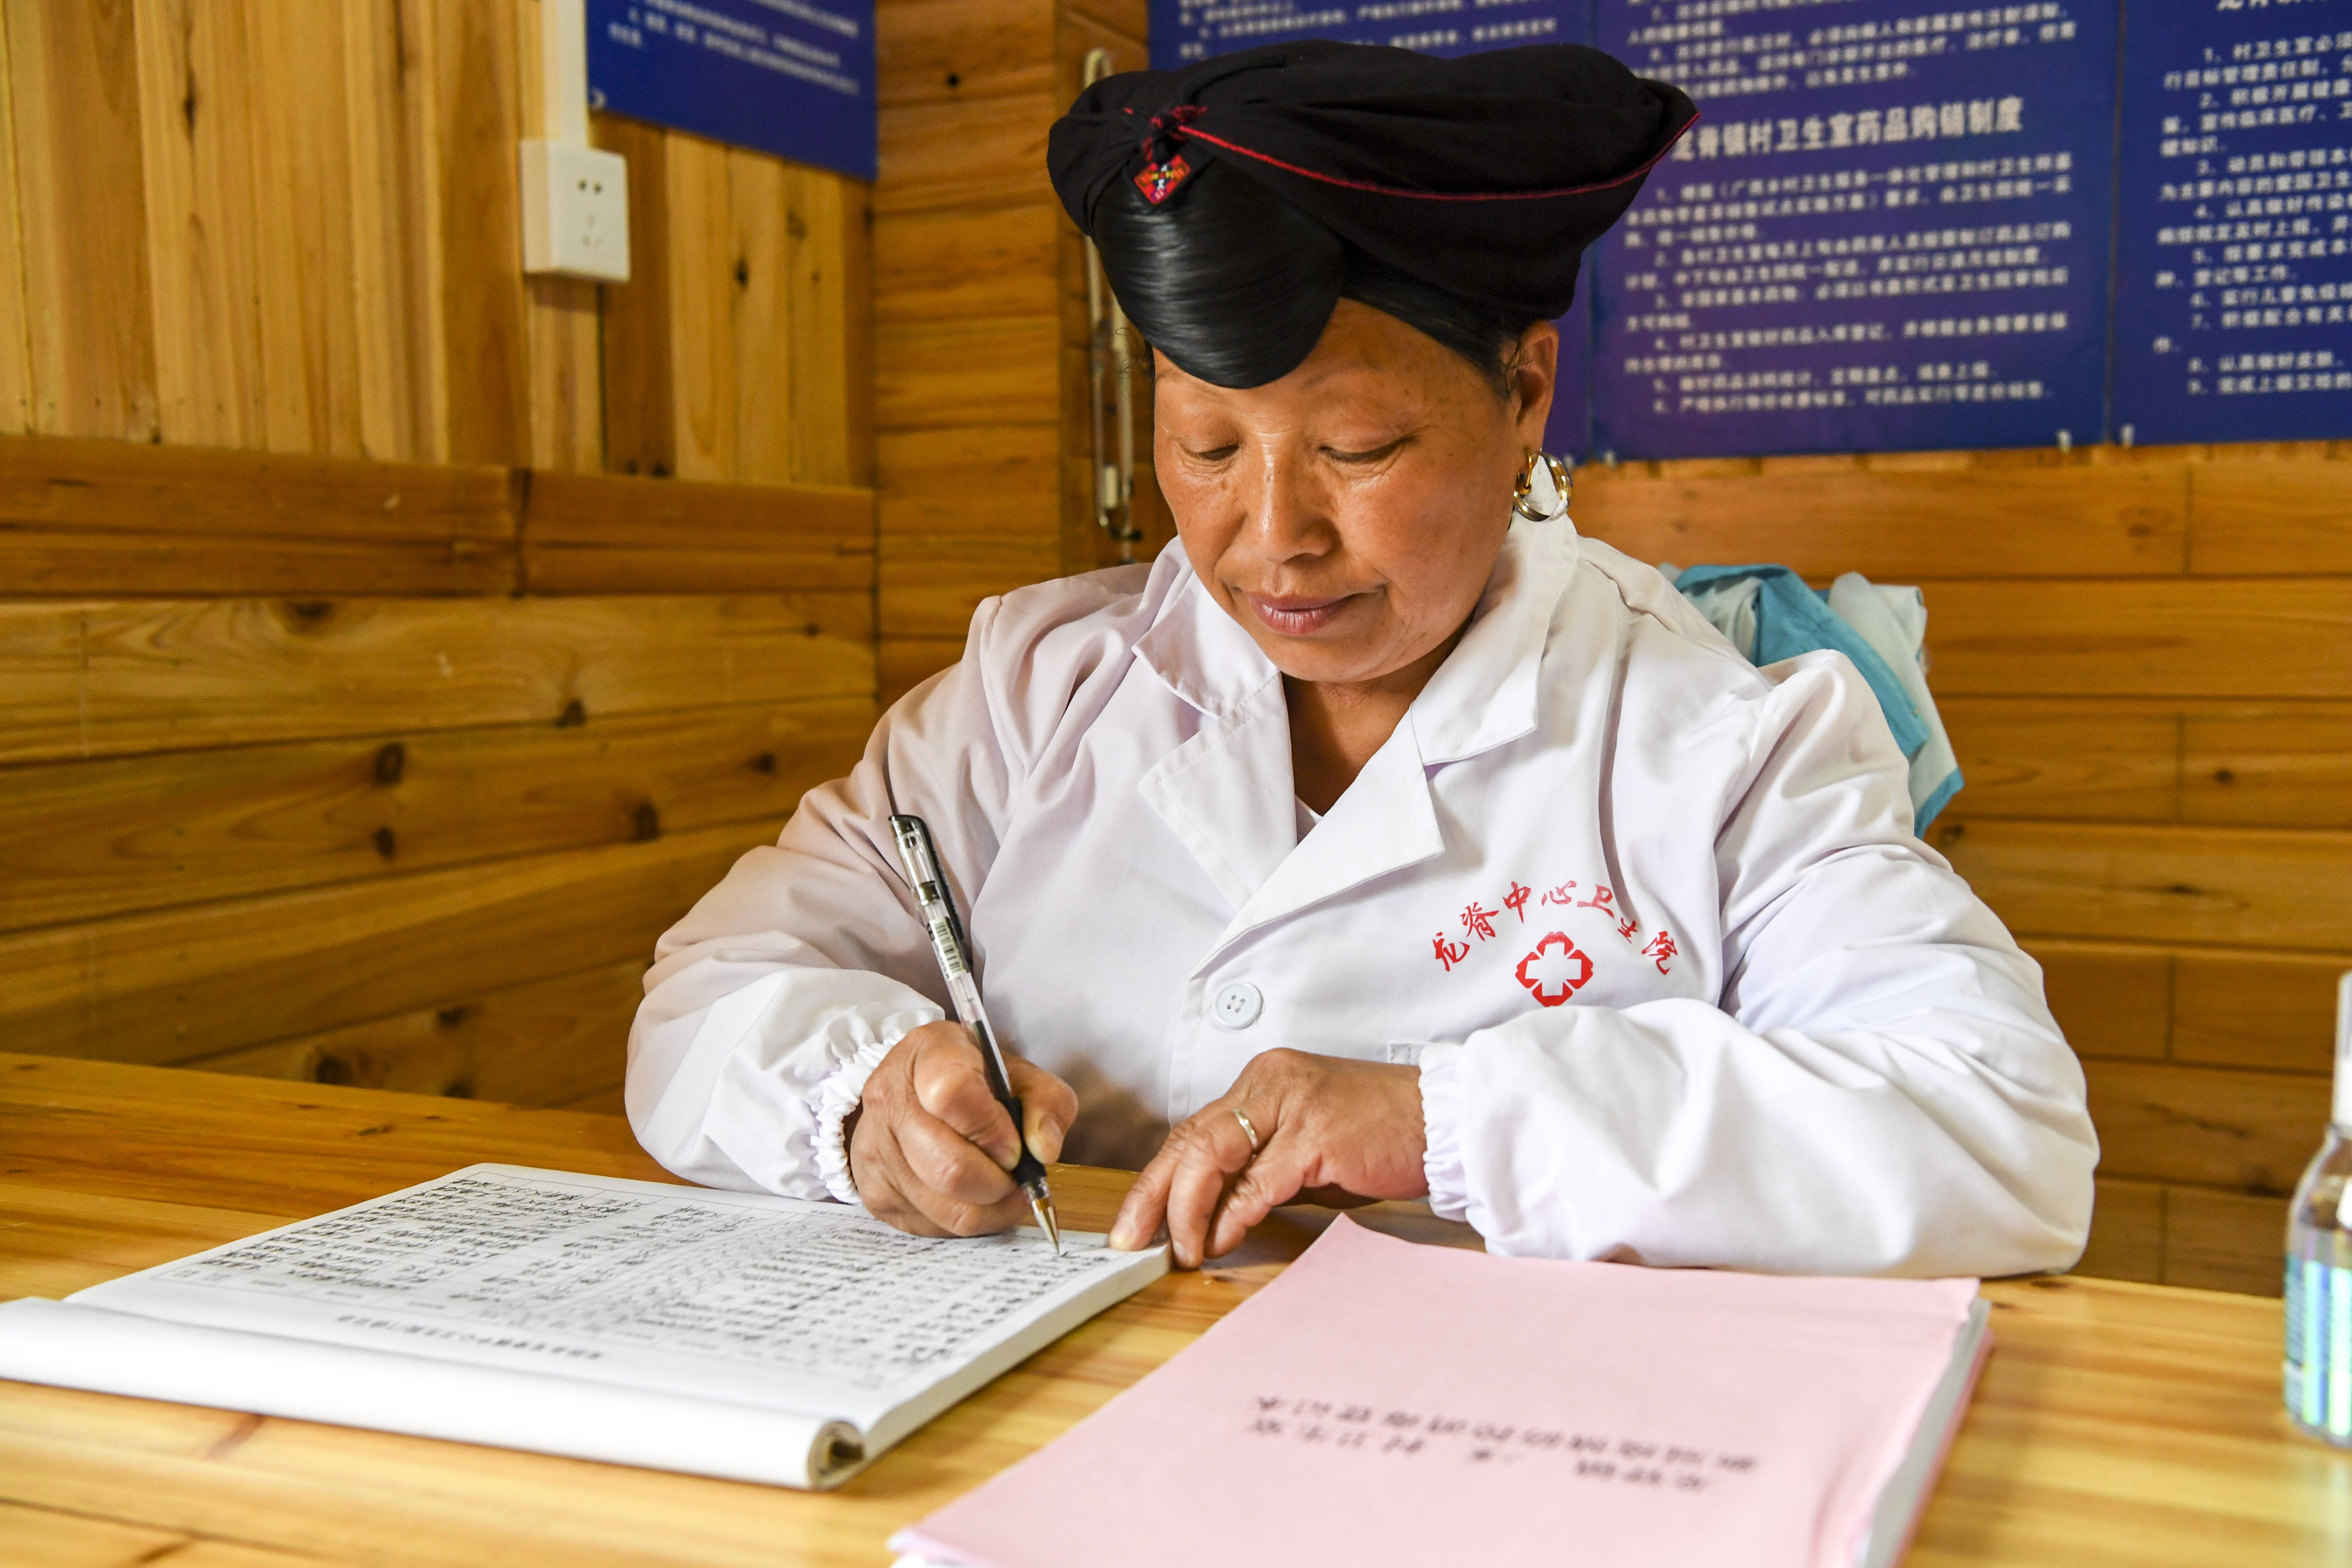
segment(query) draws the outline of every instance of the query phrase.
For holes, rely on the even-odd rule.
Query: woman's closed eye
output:
[[[1413,440],[1410,435],[1367,446],[1356,447],[1351,444],[1326,444],[1321,448],[1322,455],[1329,460],[1350,467],[1365,467],[1375,466],[1391,458],[1406,447]]]

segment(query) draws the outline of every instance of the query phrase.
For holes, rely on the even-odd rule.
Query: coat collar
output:
[[[1579,536],[1565,519],[1547,524],[1514,523],[1464,639],[1412,704],[1411,713],[1429,763],[1455,761],[1508,742],[1533,730],[1541,658],[1555,609],[1579,558]],[[1175,695],[1212,720],[1231,713],[1272,681],[1279,690],[1279,673],[1245,631],[1216,604],[1179,553],[1181,579],[1151,628],[1135,644],[1136,656]],[[1181,540],[1167,548],[1181,553]]]
[[[1514,523],[1472,623],[1454,650],[1412,704],[1406,718],[1418,737],[1423,762],[1433,767],[1495,749],[1532,732],[1538,721],[1541,665],[1556,612],[1579,558],[1579,539],[1571,525],[1563,519],[1545,524]]]
[[[1217,950],[1249,929],[1442,852],[1444,838],[1427,782],[1428,769],[1502,746],[1532,731],[1537,722],[1540,665],[1555,610],[1577,560],[1577,537],[1565,522],[1514,526],[1469,630],[1358,779],[1303,842],[1297,837],[1286,706],[1278,670],[1189,572],[1158,621],[1136,645],[1137,657],[1175,695],[1202,714],[1202,729],[1144,775],[1140,793],[1237,910]]]

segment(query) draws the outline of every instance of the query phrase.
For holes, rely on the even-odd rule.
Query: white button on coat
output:
[[[1218,992],[1213,1004],[1213,1017],[1219,1026],[1230,1030],[1244,1030],[1256,1022],[1263,1012],[1264,1001],[1262,994],[1255,984],[1244,981],[1236,981],[1224,985]]]
[[[1906,768],[1867,685],[1833,652],[1754,668],[1653,570],[1561,523],[1515,526],[1474,621],[1391,735],[1331,809],[1302,836],[1280,674],[1193,577],[1180,543],[1154,563],[1026,587],[980,607],[963,659],[892,708],[850,777],[808,792],[777,846],[754,849],[661,942],[632,1038],[626,1106],[643,1145],[674,1173],[710,1185],[852,1198],[839,1131],[874,1067],[907,1030],[944,1016],[942,987],[886,826],[894,808],[927,818],[975,943],[992,1020],[1010,1047],[1073,1083],[1083,1102],[1065,1158],[1135,1164],[1268,1048],[1418,1066],[1433,1206],[1475,1225],[1496,1252],[1795,1272],[1991,1275],[2067,1267],[2087,1234],[2095,1151],[2081,1070],[2044,1006],[2038,969],[1945,861],[1912,834]],[[1222,972],[1280,991],[1279,1026],[1204,1030],[1188,1001]]]

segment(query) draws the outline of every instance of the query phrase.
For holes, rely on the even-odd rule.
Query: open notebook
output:
[[[1329,1563],[1368,1568],[1542,1562],[1601,1568],[1886,1568],[1900,1559],[1990,1343],[1976,1282],[1780,1278],[1502,1258],[1389,1239],[1340,1217],[1297,1263],[1170,1362],[1045,1449],[893,1538],[904,1568],[1198,1568]]]
[[[1034,1230],[966,1241],[916,1238],[844,1205],[482,1163],[394,1194],[88,1289],[61,1302],[33,1298],[0,1304],[0,1377],[797,1487],[828,1487],[982,1384],[1166,1271],[1165,1252],[1112,1253],[1098,1235],[1065,1233],[1062,1258]]]

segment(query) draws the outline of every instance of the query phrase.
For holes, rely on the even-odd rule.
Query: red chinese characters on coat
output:
[[[1607,883],[1591,883],[1589,896],[1579,898],[1580,880],[1568,879],[1538,893],[1514,877],[1509,878],[1496,910],[1475,897],[1459,912],[1462,940],[1453,942],[1442,931],[1433,938],[1433,954],[1447,973],[1467,957],[1474,943],[1482,944],[1498,936],[1502,910],[1507,910],[1526,926],[1530,904],[1595,912],[1631,948],[1642,943],[1640,920],[1618,905],[1616,890]],[[1517,978],[1546,1006],[1558,1005],[1592,979],[1592,960],[1560,931],[1553,931],[1519,963]],[[1641,951],[1664,975],[1678,950],[1670,933],[1660,930]]]
[[[1548,932],[1529,953],[1520,961],[1515,973],[1519,983],[1530,991],[1540,1005],[1549,1008],[1565,1004],[1576,990],[1590,983],[1594,973],[1593,962],[1561,931]]]

